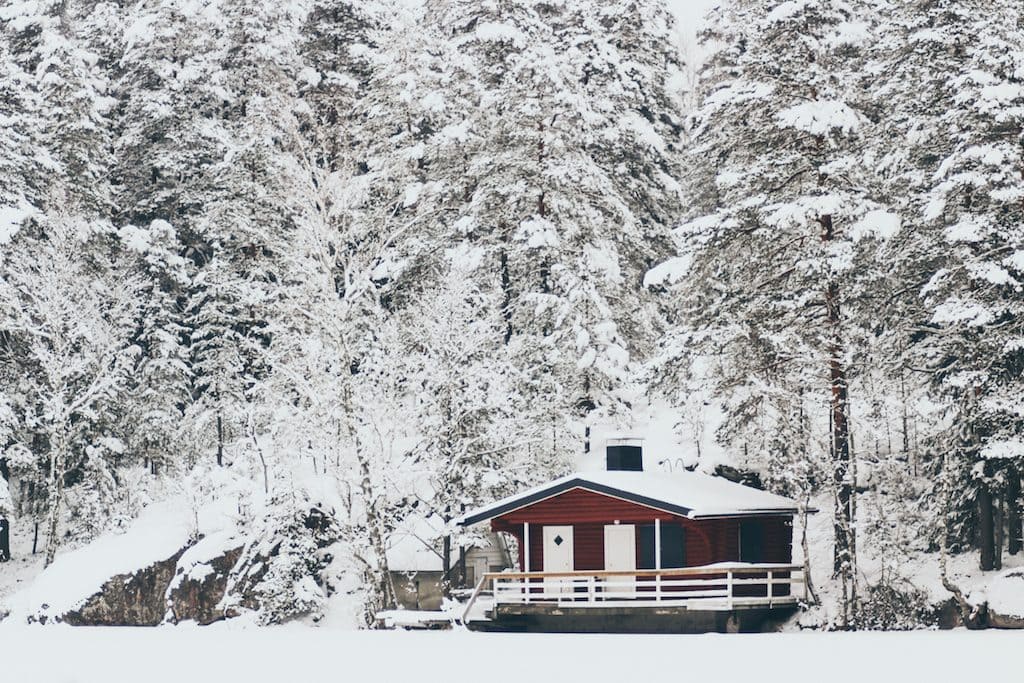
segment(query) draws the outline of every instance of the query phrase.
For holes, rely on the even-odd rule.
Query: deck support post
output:
[[[523,555],[524,563],[524,572],[528,574],[530,571],[530,526],[528,522],[524,522],[524,531],[523,535],[524,543]],[[525,580],[525,602],[529,603],[530,599],[530,580],[528,576]]]
[[[654,524],[655,526],[655,541],[654,562],[656,570],[662,570],[661,561],[662,534],[661,527],[660,518],[655,518]],[[661,575],[657,574],[655,578],[655,597],[656,601],[661,601]]]

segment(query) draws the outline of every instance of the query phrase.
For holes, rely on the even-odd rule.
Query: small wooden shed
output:
[[[518,572],[485,575],[477,587],[492,594],[491,618],[566,615],[567,608],[579,617],[613,609],[620,615],[643,615],[651,608],[684,612],[732,613],[742,610],[769,610],[793,608],[802,592],[792,588],[803,581],[802,567],[792,564],[793,521],[799,506],[790,499],[697,472],[644,472],[641,447],[616,445],[608,446],[605,471],[572,474],[467,513],[458,523],[465,525],[489,522],[492,530],[510,535],[518,549]],[[701,621],[693,630],[718,630],[719,615]],[[578,617],[560,623],[582,623]]]

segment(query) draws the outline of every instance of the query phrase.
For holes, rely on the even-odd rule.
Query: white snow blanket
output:
[[[970,596],[971,601],[976,603],[987,602],[990,611],[1006,617],[1014,617],[1024,619],[1024,567],[1016,567],[1002,572],[988,581],[983,588],[973,591]]]
[[[200,532],[208,537],[195,548],[211,556],[215,554],[208,541],[218,541],[220,546],[226,546],[234,528],[232,522],[217,505],[211,505],[198,512],[183,498],[174,498],[148,506],[124,533],[108,533],[80,548],[58,554],[53,564],[42,572],[29,586],[10,597],[4,607],[11,612],[7,621],[24,623],[29,616],[50,620],[78,607],[98,591],[112,576],[129,573],[170,557],[194,540]]]
[[[667,680],[714,681],[854,682],[1016,680],[1024,632],[990,631],[825,633],[821,632],[751,635],[638,635],[514,634],[420,631],[351,632],[297,626],[243,630],[228,622],[214,627],[105,628],[43,627],[0,627],[0,650],[3,654],[3,680],[44,683],[180,683],[184,681],[242,681],[246,683],[308,681],[450,682],[462,674],[491,683],[520,683],[531,676],[544,681],[614,682]]]

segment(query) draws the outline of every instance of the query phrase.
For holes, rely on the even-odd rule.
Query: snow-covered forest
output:
[[[946,599],[967,626],[986,624],[987,581],[1022,564],[1021,478],[1024,454],[1024,7],[1019,0],[725,0],[702,20],[696,39],[661,0],[2,0],[0,20],[0,614],[25,619],[26,593],[56,610],[68,586],[40,571],[79,551],[76,580],[102,580],[129,570],[133,551],[162,559],[187,546],[177,581],[202,580],[212,557],[231,557],[219,610],[267,624],[299,619],[368,625],[397,602],[390,553],[397,537],[414,537],[439,556],[447,576],[480,533],[451,524],[463,511],[586,465],[608,437],[668,424],[659,465],[741,476],[821,512],[802,516],[793,548],[813,568],[814,592],[800,626],[827,629],[932,627]],[[142,522],[152,544],[116,544],[121,533]]]

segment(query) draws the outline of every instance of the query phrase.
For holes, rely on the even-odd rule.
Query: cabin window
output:
[[[763,528],[761,522],[754,520],[740,521],[739,532],[739,561],[743,562],[760,563],[764,561],[763,554]]]
[[[680,568],[686,566],[685,557],[685,529],[680,525],[676,524],[662,523],[661,528],[661,568]],[[638,569],[656,569],[655,556],[655,525],[651,525],[638,525],[638,535],[639,555]]]

